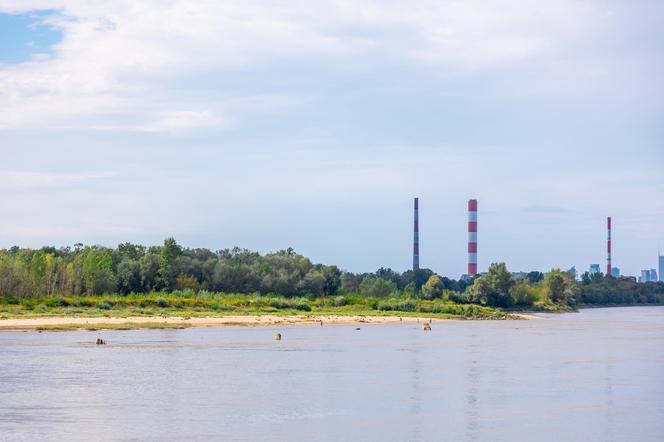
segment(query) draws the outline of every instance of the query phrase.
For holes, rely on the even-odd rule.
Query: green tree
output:
[[[340,280],[341,282],[341,291],[346,294],[350,294],[359,293],[359,289],[360,283],[359,278],[355,274],[344,272],[341,276]]]
[[[305,295],[312,295],[319,296],[323,295],[326,280],[322,272],[315,270],[310,270],[298,283],[298,293]]]
[[[142,256],[139,261],[141,284],[142,289],[145,293],[157,288],[157,278],[160,262],[160,258],[158,254],[152,251]]]
[[[513,300],[515,305],[523,307],[527,307],[531,306],[536,302],[538,298],[535,287],[533,287],[525,281],[517,281],[510,290],[510,294]]]
[[[117,277],[118,289],[122,294],[126,294],[134,292],[137,293],[142,291],[141,274],[141,267],[138,261],[129,258],[125,258],[118,264],[117,271]]]
[[[108,249],[96,248],[89,248],[83,262],[83,278],[86,290],[90,294],[102,294],[106,292],[112,292],[116,290],[116,284],[115,277],[112,266],[112,255]]]
[[[493,291],[488,279],[486,276],[480,276],[474,279],[473,284],[469,286],[466,290],[468,300],[472,303],[486,305],[489,301],[491,295]]]
[[[542,280],[543,280],[544,276],[545,275],[541,272],[537,271],[532,271],[528,273],[526,277],[529,283],[532,284],[536,284]]]
[[[553,269],[546,274],[543,282],[548,294],[550,301],[556,304],[566,304],[570,305],[575,303],[576,285],[574,279],[568,272],[564,272],[559,269]]]
[[[511,307],[514,303],[512,298],[510,292],[515,283],[513,276],[507,269],[505,263],[492,263],[489,268],[489,271],[487,277],[491,290],[487,300],[488,305],[496,307]]]
[[[158,276],[158,287],[169,292],[175,288],[176,279],[179,273],[179,270],[176,265],[176,261],[182,252],[182,248],[177,243],[175,239],[171,237],[165,240],[160,252]]]
[[[436,274],[430,276],[426,283],[422,287],[421,291],[424,299],[432,299],[441,298],[443,291],[444,287],[441,278]]]
[[[397,287],[394,282],[372,276],[368,276],[363,279],[360,285],[359,290],[362,295],[370,297],[387,297],[397,292]]]
[[[342,273],[340,269],[335,265],[329,266],[322,266],[320,269],[325,279],[323,291],[326,296],[332,296],[338,293],[338,292],[341,287],[341,277]]]

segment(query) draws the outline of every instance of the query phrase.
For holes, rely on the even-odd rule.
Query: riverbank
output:
[[[255,327],[264,326],[320,325],[349,324],[422,323],[431,321],[438,322],[445,320],[476,320],[493,318],[446,318],[434,315],[426,316],[329,315],[230,315],[214,317],[168,317],[160,316],[146,317],[142,316],[122,317],[74,317],[70,316],[21,318],[5,319],[0,320],[0,330],[35,330],[42,331],[75,330],[126,329],[159,328],[218,327],[239,326]],[[532,319],[541,317],[530,314],[512,314],[498,319],[509,320]]]

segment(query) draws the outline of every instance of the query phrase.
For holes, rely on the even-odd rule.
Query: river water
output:
[[[414,324],[301,326],[282,328],[239,328],[78,332],[0,332],[0,440],[173,441],[196,440],[253,441],[291,440],[358,441],[664,441],[664,307],[588,309],[526,321],[439,321],[429,333]],[[93,344],[98,335],[109,342],[104,347]],[[273,340],[276,332],[284,334],[281,342]]]

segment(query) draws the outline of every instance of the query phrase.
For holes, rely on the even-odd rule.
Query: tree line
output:
[[[175,291],[274,294],[284,296],[304,296],[315,297],[354,294],[375,298],[404,297],[423,299],[443,299],[462,304],[477,304],[507,308],[553,304],[558,305],[664,303],[664,283],[636,284],[631,280],[584,274],[579,282],[570,273],[555,269],[546,273],[530,272],[526,278],[516,279],[503,263],[492,264],[487,273],[468,280],[456,280],[441,276],[428,269],[400,272],[384,268],[372,273],[354,273],[343,271],[335,265],[313,264],[310,259],[297,253],[291,248],[263,255],[241,248],[225,249],[214,252],[203,248],[183,248],[171,237],[160,246],[147,247],[124,242],[115,248],[77,244],[73,247],[31,249],[15,247],[0,250],[0,296],[29,297],[63,295],[98,295],[110,293],[129,294]]]

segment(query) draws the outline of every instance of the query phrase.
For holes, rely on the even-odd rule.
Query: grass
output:
[[[153,317],[157,316],[174,317],[220,317],[232,315],[245,315],[252,316],[268,314],[281,316],[292,315],[390,316],[422,316],[435,318],[490,319],[508,319],[514,317],[500,309],[470,304],[458,304],[442,300],[422,300],[405,297],[373,298],[351,295],[309,299],[305,297],[287,297],[271,295],[243,294],[231,294],[184,291],[186,292],[91,296],[56,296],[31,298],[13,297],[0,297],[0,319],[68,316],[77,317]]]
[[[159,323],[149,322],[129,322],[121,324],[107,323],[85,324],[50,324],[37,327],[36,330],[41,331],[62,331],[85,330],[91,331],[102,330],[123,330],[146,329],[183,329],[189,326],[185,324]]]

